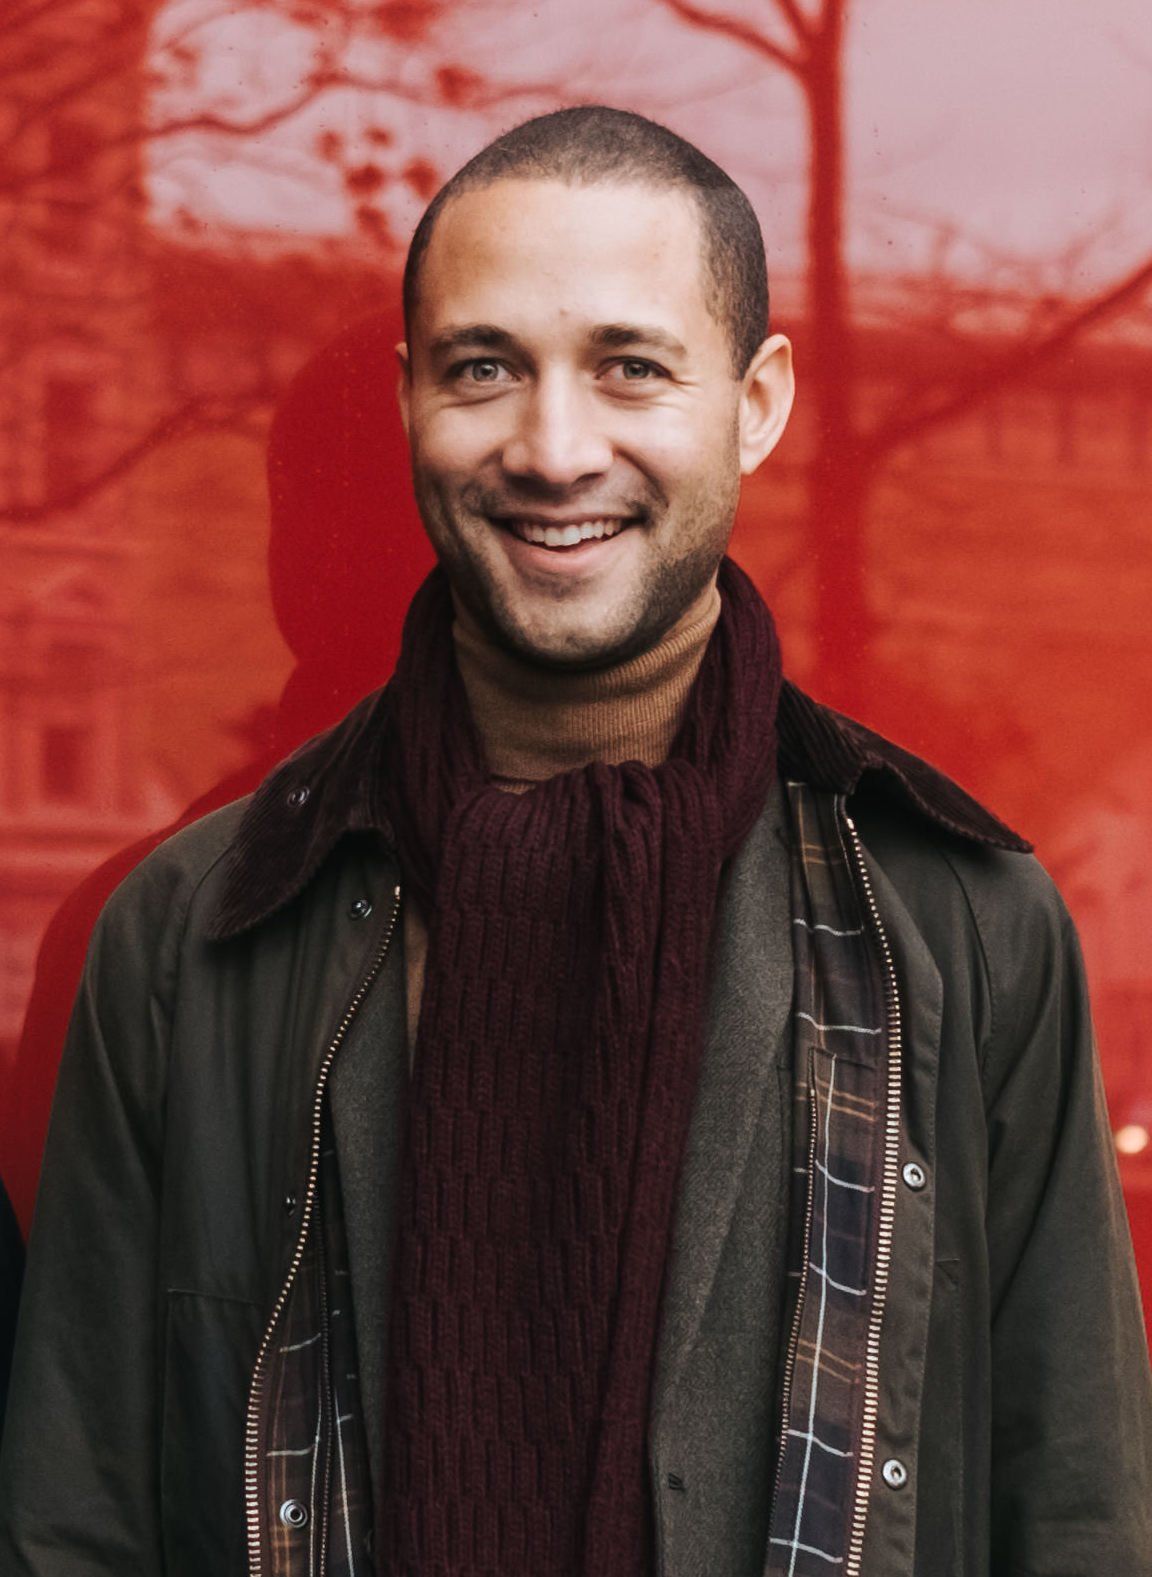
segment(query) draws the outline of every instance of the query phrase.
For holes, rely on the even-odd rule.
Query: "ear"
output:
[[[790,342],[781,333],[767,337],[755,353],[742,379],[739,409],[740,470],[743,476],[754,472],[775,447],[783,433],[793,404],[795,386]]]
[[[407,343],[402,341],[397,344],[395,348],[399,370],[397,389],[397,395],[402,424],[407,437],[409,430],[411,385],[411,365]]]

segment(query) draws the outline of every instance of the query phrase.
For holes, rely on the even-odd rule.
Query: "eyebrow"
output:
[[[433,337],[428,348],[433,358],[442,359],[466,348],[498,352],[520,349],[520,343],[513,334],[492,324],[478,323],[450,327]],[[675,356],[687,357],[687,349],[677,338],[658,326],[623,323],[598,325],[589,335],[589,342],[597,349],[624,349],[641,346],[659,349]]]
[[[676,356],[687,357],[687,348],[671,334],[657,326],[616,323],[599,326],[593,331],[590,337],[592,343],[599,348],[620,349],[641,345],[660,349]]]
[[[518,348],[518,343],[514,336],[507,331],[493,325],[483,323],[450,327],[433,337],[429,346],[432,357],[443,358],[464,348],[476,348],[493,351],[500,351]]]

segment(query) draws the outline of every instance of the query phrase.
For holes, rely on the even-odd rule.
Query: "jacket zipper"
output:
[[[879,1399],[879,1355],[881,1331],[891,1263],[900,1144],[900,1102],[902,1075],[901,1009],[892,952],[877,906],[860,839],[853,819],[842,809],[842,821],[848,832],[854,861],[870,917],[884,974],[888,1056],[883,1170],[874,1291],[866,1348],[864,1407],[854,1508],[844,1577],[859,1577],[874,1465]]]
[[[327,1445],[322,1472],[319,1508],[319,1558],[316,1570],[322,1574],[327,1572],[328,1519],[333,1429],[338,1430],[338,1404],[333,1397],[333,1388],[329,1382],[330,1366],[328,1293],[326,1268],[322,1253],[319,1257],[319,1283],[321,1314],[321,1368],[322,1382],[320,1400],[321,1419],[327,1426],[324,1437]],[[312,1516],[317,1517],[317,1506],[312,1507]]]
[[[366,994],[382,968],[392,942],[400,910],[401,888],[395,885],[390,917],[370,966],[347,1007],[319,1067],[312,1105],[312,1131],[308,1175],[299,1230],[290,1264],[258,1349],[249,1390],[245,1430],[245,1497],[250,1577],[261,1577],[262,1559],[260,1524],[261,1510],[261,1478],[259,1456],[260,1414],[267,1359],[277,1324],[282,1314],[301,1263],[314,1209],[319,1163],[323,1097],[331,1065]]]
[[[809,1050],[807,1072],[809,1095],[809,1133],[806,1198],[800,1278],[791,1324],[781,1388],[781,1429],[774,1486],[769,1521],[774,1517],[783,1471],[792,1385],[808,1276],[811,1230],[814,1207],[816,1128],[815,1078],[813,1052]]]

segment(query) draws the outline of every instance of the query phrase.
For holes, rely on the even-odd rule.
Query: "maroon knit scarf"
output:
[[[681,1158],[698,1078],[710,942],[720,871],[760,814],[775,770],[779,652],[772,618],[748,577],[728,558],[720,567],[721,610],[668,759],[659,766],[590,764],[516,795],[491,786],[454,657],[451,599],[443,570],[434,570],[412,602],[389,695],[386,802],[398,839],[403,876],[429,920],[429,940],[402,1171],[385,1412],[385,1480],[377,1499],[378,1577],[646,1577],[651,1559],[646,1432],[660,1299]]]

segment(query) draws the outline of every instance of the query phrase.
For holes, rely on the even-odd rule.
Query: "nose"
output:
[[[602,427],[593,397],[572,380],[560,377],[542,377],[518,404],[515,428],[504,447],[502,461],[506,473],[558,488],[568,488],[587,477],[603,474],[612,464],[612,446]]]

